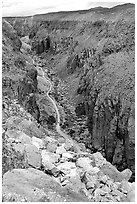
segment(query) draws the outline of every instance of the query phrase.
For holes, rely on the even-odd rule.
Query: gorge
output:
[[[38,193],[42,201],[61,202],[65,199],[69,202],[81,201],[121,201],[130,200],[128,193],[133,192],[135,179],[135,103],[134,101],[135,77],[135,4],[125,4],[110,8],[98,8],[82,11],[60,12],[24,17],[3,17],[2,22],[3,29],[2,44],[3,53],[2,60],[2,87],[3,113],[2,117],[3,129],[3,183],[3,201],[26,199],[28,201],[40,201],[32,193],[31,197],[20,197],[20,192],[15,188],[12,194],[9,185],[10,181],[14,186],[14,180],[18,174],[24,175],[24,180],[27,179],[27,174],[34,175],[34,177],[38,175],[50,183],[61,183],[61,187],[57,185],[55,195],[59,194],[61,198],[54,197],[50,199],[50,194],[48,186],[44,187],[46,191]],[[116,184],[116,189],[120,196],[116,199],[111,192],[114,192],[114,185],[112,189],[108,184],[110,180]],[[108,176],[106,184],[101,184],[102,174]],[[63,168],[67,168],[68,165],[72,171],[69,176]],[[69,198],[65,190],[61,190],[63,185],[69,188]],[[10,180],[10,174],[9,170],[13,170],[13,180]],[[72,194],[73,190],[77,193],[76,197]],[[94,176],[89,175],[91,171],[94,171]],[[105,192],[110,196],[104,198]],[[67,167],[60,167],[61,163]],[[63,179],[67,182],[62,185]],[[102,161],[102,166],[97,162]],[[74,174],[74,169],[79,172]],[[125,186],[129,186],[125,190],[125,195],[124,190]],[[23,185],[22,181],[16,181]],[[73,183],[76,178],[77,183]],[[34,181],[33,186],[37,186]],[[44,193],[48,191],[48,196]],[[13,195],[10,198],[9,193]],[[50,175],[53,177],[52,182]],[[39,184],[39,188],[43,184]],[[50,189],[54,189],[53,185]]]

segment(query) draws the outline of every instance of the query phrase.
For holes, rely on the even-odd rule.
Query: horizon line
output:
[[[44,13],[38,13],[30,15],[19,15],[13,16],[15,15],[9,16],[2,16],[2,18],[8,17],[6,18],[12,18],[16,17],[20,18],[23,17],[21,18],[26,17],[31,17],[39,15],[53,14],[57,13],[61,13],[66,12],[64,13],[71,12],[86,11],[88,11],[92,9],[99,8],[111,9],[116,7],[128,4],[134,5],[135,7],[135,3],[124,3],[123,1],[123,4],[119,4],[115,6],[109,7],[105,6],[107,7],[100,6],[94,7],[88,8],[90,9],[85,9],[71,10],[65,10],[67,11],[64,10],[60,11],[56,11]]]

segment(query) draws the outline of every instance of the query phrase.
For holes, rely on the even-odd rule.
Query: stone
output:
[[[77,177],[80,178],[76,168],[72,169],[71,169],[69,174],[68,177],[68,179],[69,177],[71,181],[72,180]]]
[[[65,180],[60,184],[63,186],[65,186],[70,183],[70,181],[66,179],[67,180]]]
[[[63,173],[55,167],[51,169],[46,171],[47,172],[51,175],[54,175],[52,176],[57,177],[61,174]]]
[[[88,188],[90,184],[92,186],[90,187],[97,185],[98,181],[98,175],[96,174],[93,175],[88,172],[86,172],[82,181],[83,182],[86,184],[86,188],[88,185]]]
[[[58,143],[61,144],[65,143],[65,139],[62,137],[61,136],[58,140]]]
[[[120,182],[118,185],[118,182],[113,182],[110,187],[111,190],[117,190],[119,188]]]
[[[19,131],[19,134],[18,138],[19,142],[21,142],[23,144],[30,144],[31,142],[31,138],[27,135],[24,133]]]
[[[17,126],[18,128],[19,123],[23,120],[22,119],[21,117],[13,116],[9,118],[8,118],[6,122],[6,126],[7,130],[12,130],[17,128],[18,130]]]
[[[80,149],[84,152],[86,152],[86,148],[84,143],[79,143]]]
[[[111,190],[110,187],[109,187],[106,185],[104,185],[101,189],[104,191],[108,193],[110,193]]]
[[[108,193],[108,194],[105,195],[105,198],[109,200],[106,202],[116,202],[117,201],[115,197]],[[101,198],[101,202],[102,200],[102,199],[104,196]],[[118,197],[118,196],[117,195],[117,197]]]
[[[69,142],[66,142],[64,145],[64,147],[66,150],[67,151],[71,150],[71,149],[73,146],[73,144]]]
[[[58,162],[60,157],[58,157],[60,156],[53,153],[49,152],[46,150],[42,150],[41,153],[42,159],[42,163],[44,166],[49,162],[53,164],[57,163]]]
[[[2,127],[2,136],[5,132],[5,131]]]
[[[104,158],[100,152],[97,152],[91,155],[93,156],[95,161],[95,165],[100,168],[102,165],[107,163],[106,159]]]
[[[121,174],[123,178],[123,179],[128,181],[130,178],[132,174],[132,171],[130,169],[126,169],[122,171]]]
[[[56,154],[61,155],[64,153],[66,153],[66,150],[63,145],[58,147],[57,146],[56,153]]]
[[[76,170],[71,170],[71,172],[73,171],[73,173],[68,174],[70,175],[66,177],[68,178],[67,179],[69,182],[67,185],[69,188],[78,193],[82,190],[83,186],[83,185],[78,174],[76,172],[74,173],[74,171]],[[74,175],[71,175],[72,174]]]
[[[41,155],[38,149],[34,145],[28,144],[25,146],[25,153],[26,159],[28,164],[36,168],[40,168],[42,163],[42,160]]]
[[[107,198],[103,196],[103,198],[102,196],[100,202],[109,202],[111,201]]]
[[[23,132],[29,136],[32,137],[34,136],[38,138],[45,138],[45,136],[43,132],[39,129],[37,124],[33,122],[26,119],[25,119],[21,121],[18,125],[19,130]]]
[[[47,146],[47,151],[54,153],[56,153],[57,145],[56,143],[50,142],[49,142]]]
[[[111,193],[111,195],[121,197],[119,198],[123,197],[123,193],[118,190],[113,190]]]
[[[105,175],[100,178],[100,182],[104,183],[105,185],[107,183],[108,177]]]
[[[89,171],[94,168],[92,167],[91,163],[91,160],[87,157],[81,157],[80,159],[79,157],[76,163],[76,166],[83,168],[85,171]]]
[[[107,185],[112,189],[113,188],[114,180],[108,177],[109,179],[107,181]]]
[[[45,148],[44,147],[44,143],[42,139],[36,137],[32,137],[32,142],[31,143],[38,148],[38,150]]]
[[[19,143],[15,144],[17,143],[13,143],[13,147],[15,151],[21,153],[19,154],[24,155],[25,151],[25,146],[23,144]]]
[[[19,202],[23,201],[30,202],[89,202],[88,198],[82,194],[75,192],[68,188],[61,187],[61,185],[55,181],[52,177],[46,174],[41,171],[31,168],[27,169],[15,169],[4,174],[3,179],[3,192],[2,190],[3,196],[3,202],[8,201],[6,202],[11,202],[11,198],[14,202]]]
[[[127,197],[127,201],[130,202],[135,202],[135,183],[134,183],[129,191],[128,190]]]
[[[129,179],[131,175],[130,170],[124,170],[124,172],[119,172],[111,163],[107,162],[107,163],[102,165],[100,169],[104,174],[108,176],[112,179],[115,181],[113,182],[120,182],[125,179],[125,180],[129,180]]]
[[[6,136],[10,137],[8,138],[13,138],[16,142],[24,144],[30,144],[31,142],[31,138],[23,132],[22,131],[14,130],[16,129],[12,130],[8,130],[6,133]]]
[[[90,189],[94,189],[95,186],[93,182],[92,181],[88,181],[86,184],[86,189],[89,190]]]
[[[42,164],[43,165],[45,170],[48,171],[50,171],[55,168],[55,165],[52,163],[48,161],[49,162],[44,163],[43,161]]]
[[[100,202],[101,200],[101,196],[105,196],[107,193],[102,190],[98,188],[94,191],[94,196],[95,202]]]
[[[62,155],[62,158],[65,158],[66,160],[73,159],[73,155],[72,154],[68,152],[64,152]]]
[[[77,167],[77,172],[78,172],[79,176],[81,178],[82,181],[85,175],[85,172],[84,169]],[[82,182],[83,182],[83,181]]]
[[[96,174],[101,170],[97,167],[94,167],[90,170],[90,174]]]
[[[127,181],[123,180],[119,185],[118,189],[119,187],[119,191],[120,190],[125,193],[128,193],[126,192],[130,191],[131,187],[131,183],[130,183]]]
[[[70,170],[76,168],[76,167],[75,163],[71,162],[67,162],[67,161],[64,163],[62,163],[57,166],[57,168],[65,174],[68,174],[72,171]]]
[[[6,131],[6,135],[8,138],[12,138],[16,139],[18,136],[18,131],[14,129],[15,130],[8,130]]]

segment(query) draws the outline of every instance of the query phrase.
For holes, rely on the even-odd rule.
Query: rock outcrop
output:
[[[41,54],[41,53],[49,51],[51,47],[51,40],[49,36],[45,37],[47,38],[42,39],[38,40],[40,39],[33,39],[32,48],[30,48],[34,51],[36,51],[36,54]]]
[[[30,69],[26,74],[22,80],[20,80],[18,88],[18,97],[20,104],[21,104],[27,109],[29,113],[33,115],[34,118],[38,121],[39,121],[40,113],[39,108],[37,104],[35,94],[37,90],[37,70],[33,69]]]
[[[22,45],[21,41],[18,36],[17,33],[13,28],[8,21],[4,20],[3,19],[2,26],[3,30],[3,34],[7,37],[8,37],[8,39],[12,42],[12,46],[15,51],[20,51],[20,49]]]

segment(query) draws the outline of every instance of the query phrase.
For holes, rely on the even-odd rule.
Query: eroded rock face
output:
[[[27,109],[29,113],[33,115],[34,118],[38,121],[39,121],[40,113],[39,108],[37,104],[35,94],[37,90],[37,71],[34,69],[30,69],[26,74],[23,79],[19,81],[18,92],[18,98],[20,103]]]
[[[81,194],[72,191],[68,188],[64,188],[59,185],[54,179],[40,171],[35,169],[30,168],[28,169],[15,169],[12,171],[5,174],[3,180],[3,200],[4,202],[8,201],[22,202],[20,201],[35,202],[86,202],[90,201],[83,195],[79,195]],[[22,187],[23,185],[23,189],[22,191]]]
[[[49,36],[43,39],[39,40],[37,40],[37,39],[33,41],[32,48],[31,49],[36,51],[36,54],[40,54],[46,51],[50,51],[49,50],[51,46],[51,40]]]
[[[14,50],[19,51],[20,51],[20,49],[22,45],[22,43],[17,34],[17,33],[13,28],[11,24],[4,19],[2,22],[2,29],[4,34],[11,40],[12,44]]]
[[[87,83],[87,87],[83,87],[82,94],[84,94],[86,99],[84,108],[83,113],[85,110],[87,117],[87,124],[89,132],[91,136],[91,143],[95,150],[99,150],[104,149],[105,153],[105,156],[108,161],[117,165],[117,168],[122,171],[126,166],[131,169],[133,173],[132,177],[134,177],[135,155],[134,157],[135,149],[135,144],[134,123],[133,110],[127,106],[123,106],[121,97],[107,97],[99,104],[99,92],[95,90],[91,93],[91,85]]]

